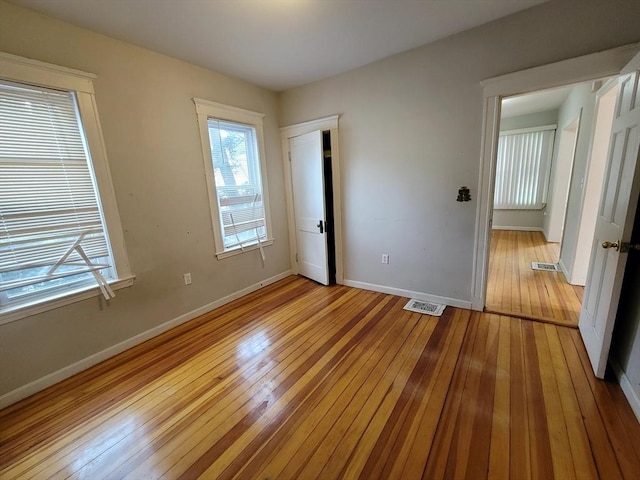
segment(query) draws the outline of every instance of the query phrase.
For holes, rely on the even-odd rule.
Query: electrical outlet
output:
[[[382,253],[381,262],[383,264],[389,264],[389,254],[385,254],[387,253],[383,254]]]
[[[191,273],[185,273],[184,275],[183,273],[184,284],[186,285],[190,285],[192,282]]]

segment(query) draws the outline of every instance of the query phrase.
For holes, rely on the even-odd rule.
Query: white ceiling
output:
[[[547,1],[543,0],[10,0],[16,4],[27,7],[107,35],[278,91],[312,82],[451,35]]]
[[[521,115],[548,111],[558,109],[564,102],[575,85],[566,86],[529,93],[505,98],[502,101],[501,114],[501,118],[506,118]]]

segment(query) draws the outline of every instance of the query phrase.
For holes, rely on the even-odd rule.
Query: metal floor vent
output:
[[[416,299],[411,299],[404,307],[404,309],[415,312],[429,315],[434,316],[441,316],[445,309],[446,305],[437,304],[432,302],[424,301]]]
[[[553,271],[557,272],[560,271],[559,265],[556,263],[533,262],[532,262],[530,267],[534,270],[549,271]]]

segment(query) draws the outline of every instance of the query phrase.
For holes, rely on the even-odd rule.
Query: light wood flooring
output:
[[[547,243],[542,232],[536,232],[493,230],[492,235],[485,311],[577,327],[583,294],[584,287],[569,285],[562,272],[536,271],[531,269],[531,262],[557,263],[559,256],[559,243]]]
[[[640,469],[640,427],[616,383],[594,379],[577,330],[448,307],[440,319],[402,310],[407,299],[340,286],[324,287],[299,277],[290,277],[144,343],[0,412],[0,479],[40,478],[73,479],[369,479],[525,479],[637,479]]]

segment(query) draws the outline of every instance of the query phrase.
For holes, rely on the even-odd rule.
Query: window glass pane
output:
[[[225,249],[253,243],[266,238],[266,231],[260,169],[255,128],[240,124],[208,119],[210,145],[212,154],[214,178],[220,217],[220,223]]]
[[[113,264],[91,166],[74,93],[10,83],[0,83],[0,299],[13,303],[49,297],[87,285],[97,285],[92,271],[99,271],[107,279],[114,278]]]
[[[69,274],[79,268],[62,264],[57,271],[65,276],[56,277],[54,280],[48,280],[35,283],[30,283],[31,279],[44,278],[51,266],[29,268],[16,271],[0,273],[0,279],[2,283],[17,282],[21,280],[30,280],[27,284],[14,288],[7,289],[4,293],[8,301],[15,301],[23,299],[31,299],[36,293],[39,297],[44,295],[49,296],[59,293],[77,289],[87,286],[92,286],[96,284],[95,278],[91,272],[87,272],[73,275]],[[110,262],[109,256],[92,260],[96,263],[106,264]]]

